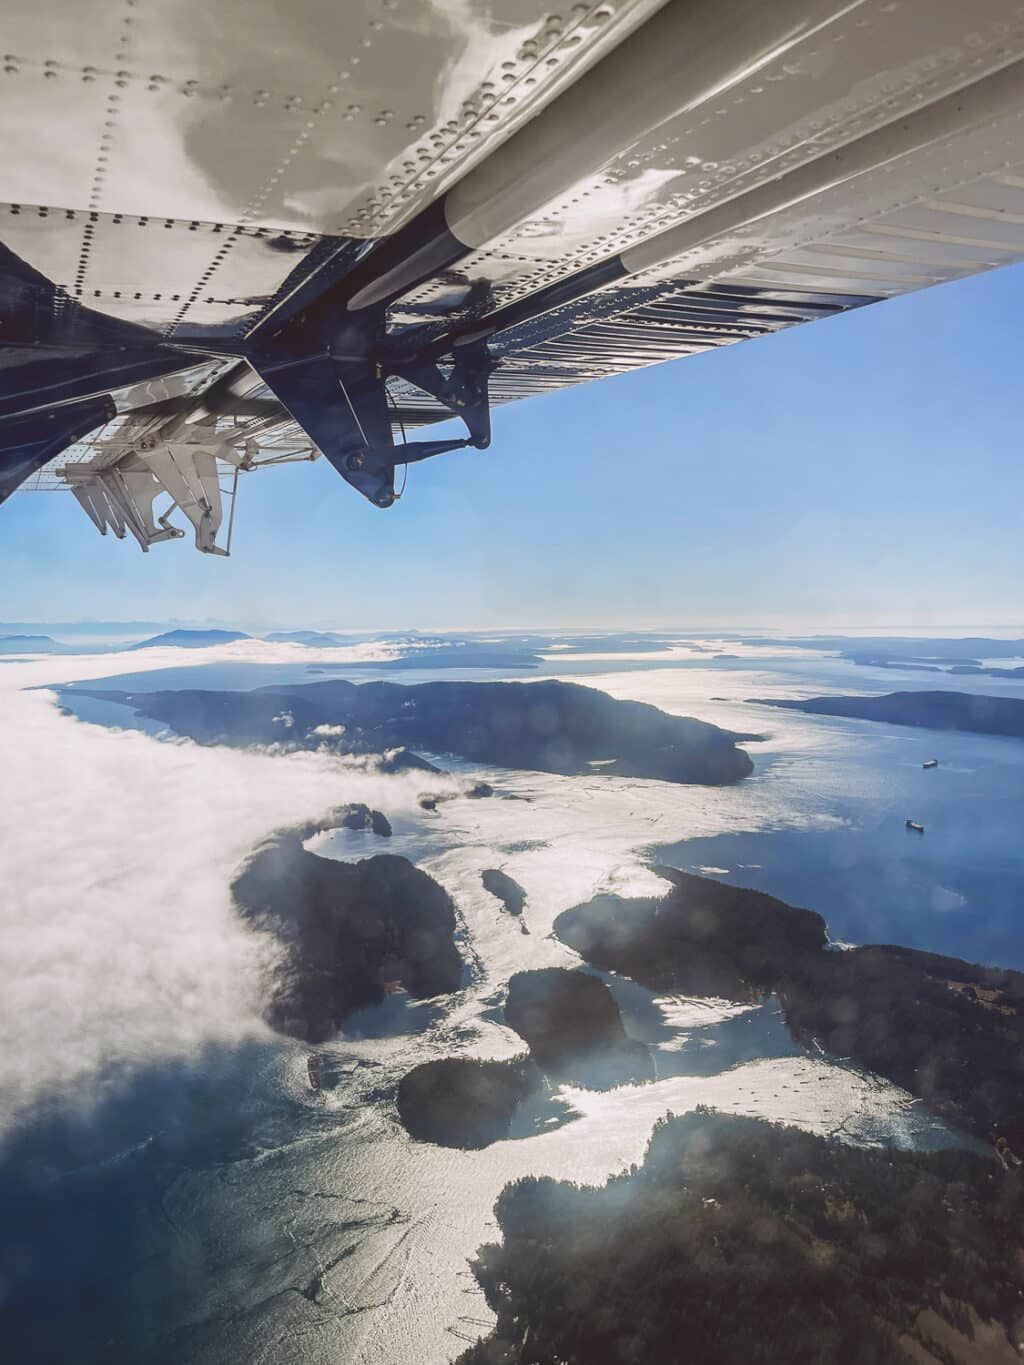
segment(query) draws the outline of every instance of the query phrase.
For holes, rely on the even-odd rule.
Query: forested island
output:
[[[608,985],[588,972],[553,968],[518,972],[511,977],[504,1006],[504,1020],[529,1046],[529,1054],[506,1061],[442,1058],[418,1066],[401,1078],[397,1098],[399,1116],[410,1135],[447,1146],[479,1148],[507,1136],[517,1108],[525,1098],[548,1083],[567,1083],[598,1089],[654,1079],[655,1070],[649,1048],[627,1036],[618,1006]]]
[[[542,1083],[542,1079],[533,1061],[527,1057],[501,1061],[460,1058],[442,1058],[419,1065],[402,1077],[398,1087],[397,1106],[402,1123],[412,1137],[444,1146],[480,1149],[506,1136],[519,1104]]]
[[[526,894],[521,885],[500,869],[485,869],[481,875],[482,883],[485,889],[502,902],[506,911],[514,916],[521,916],[525,905]]]
[[[950,730],[1024,738],[1024,700],[951,691],[909,691],[876,696],[828,696],[799,700],[749,699],[756,704],[799,711],[809,714],[846,717],[931,729]]]
[[[973,1365],[1014,1361],[1024,1344],[1021,1255],[1024,1182],[993,1160],[959,1150],[924,1154],[848,1146],[788,1127],[701,1110],[656,1126],[643,1163],[597,1189],[531,1177],[506,1187],[495,1206],[503,1242],[481,1248],[472,1268],[498,1320],[493,1333],[460,1356],[458,1365],[648,1365],[838,1365]]]
[[[436,754],[454,754],[476,762],[561,774],[661,779],[668,782],[721,784],[737,781],[754,770],[749,755],[735,744],[741,737],[704,722],[668,714],[649,704],[615,699],[598,690],[557,681],[525,683],[435,682],[413,686],[335,681],[263,688],[245,692],[185,690],[130,693],[79,687],[75,692],[133,707],[136,713],[164,722],[176,732],[203,744],[276,745],[286,749],[325,748],[340,754],[374,754],[401,748],[421,748]]]
[[[351,803],[338,818],[337,827],[360,831],[368,830],[381,837],[388,838],[392,836],[392,827],[386,816],[378,810],[369,808],[365,803]]]
[[[953,958],[897,946],[867,946],[841,951],[829,950],[824,919],[813,912],[789,906],[770,896],[657,866],[654,870],[671,884],[665,896],[630,899],[605,894],[558,916],[554,933],[598,968],[620,972],[651,988],[751,1000],[777,993],[787,1026],[797,1040],[878,1073],[907,1089],[944,1117],[1024,1157],[1024,973],[970,964]]]
[[[272,836],[254,852],[233,883],[232,890],[238,909],[256,927],[271,932],[285,948],[285,959],[275,975],[266,1012],[267,1022],[278,1031],[314,1043],[331,1038],[345,1018],[359,1007],[380,1003],[388,990],[401,988],[417,999],[460,989],[464,967],[454,941],[456,922],[452,900],[437,882],[400,856],[380,855],[357,862],[343,862],[317,856],[303,848],[303,841],[323,825],[311,825]]]
[[[599,1088],[653,1079],[654,1067],[648,1047],[629,1038],[622,1025],[620,1010],[608,985],[590,973],[556,968],[518,972],[510,978],[504,1012],[506,1023],[526,1041],[535,1063],[555,1080]]]
[[[625,975],[654,990],[749,1000],[772,990],[794,957],[819,954],[827,944],[826,922],[816,912],[795,908],[767,894],[657,865],[652,869],[671,886],[665,895],[629,899],[605,893],[558,916],[553,927],[557,936],[596,968]]]

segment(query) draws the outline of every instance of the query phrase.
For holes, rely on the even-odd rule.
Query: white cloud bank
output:
[[[235,1043],[260,1034],[261,974],[272,958],[272,947],[243,924],[232,909],[229,887],[233,872],[254,844],[276,827],[318,816],[330,806],[358,799],[393,813],[416,809],[417,775],[380,776],[320,752],[282,756],[157,741],[139,732],[110,730],[61,715],[52,692],[23,690],[40,684],[100,677],[111,672],[110,656],[51,658],[0,665],[0,739],[4,757],[0,825],[5,875],[0,920],[0,1129],[42,1098],[89,1103],[135,1067],[166,1059],[194,1057],[209,1043]],[[180,666],[184,651],[160,649],[133,657],[133,668]],[[203,652],[202,663],[241,656],[238,645]]]

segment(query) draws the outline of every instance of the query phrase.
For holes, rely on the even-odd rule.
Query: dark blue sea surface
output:
[[[801,723],[809,729],[820,723],[823,747],[845,771],[823,786],[817,820],[808,826],[779,825],[685,840],[659,848],[656,855],[667,864],[766,892],[823,914],[834,939],[857,943],[895,943],[995,965],[1024,969],[1024,741],[884,726],[858,721],[820,721],[807,715]],[[907,818],[925,827],[923,833],[906,828]],[[924,769],[923,762],[938,755],[939,767]]]

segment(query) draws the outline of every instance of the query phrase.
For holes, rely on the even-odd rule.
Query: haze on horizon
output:
[[[243,628],[423,629],[628,628],[943,631],[1006,633],[1022,622],[1024,466],[1019,459],[1019,318],[1024,307],[1024,267],[1003,269],[771,336],[498,410],[489,452],[453,454],[410,469],[406,500],[385,514],[359,501],[324,460],[275,470],[243,481],[231,560],[210,559],[183,545],[157,546],[144,558],[133,543],[100,538],[70,497],[48,494],[17,495],[0,512],[0,569],[6,589],[0,613],[5,622],[131,621],[226,624]]]

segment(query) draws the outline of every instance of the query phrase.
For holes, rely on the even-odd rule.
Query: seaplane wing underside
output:
[[[0,221],[0,501],[16,489],[70,490],[99,530],[150,544],[183,536],[182,520],[203,552],[225,552],[227,495],[254,469],[323,456],[377,507],[394,502],[396,467],[459,447],[489,444],[491,406],[741,341],[1024,258],[1024,5],[1001,0],[603,0],[548,8],[529,0],[74,0],[8,0],[1,94],[6,137]],[[432,439],[429,427],[458,416],[463,433]]]

